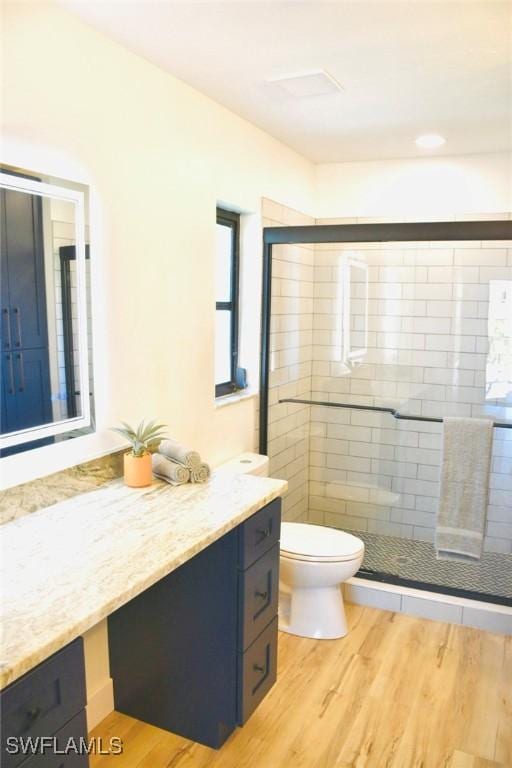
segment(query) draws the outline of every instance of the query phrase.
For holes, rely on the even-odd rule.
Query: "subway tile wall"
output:
[[[506,368],[510,380],[511,358],[501,370],[488,366],[488,355],[511,350],[510,320],[495,324],[493,349],[489,348],[490,283],[509,294],[512,277],[512,242],[464,242],[354,245],[274,246],[269,426],[270,474],[288,479],[291,488],[285,503],[285,518],[423,540],[433,540],[439,489],[442,429],[437,423],[397,422],[389,415],[320,407],[277,403],[283,396],[396,407],[405,413],[436,417],[486,415],[509,421],[512,401],[510,382],[501,381],[500,398],[493,397]],[[498,428],[495,432],[485,550],[512,553],[512,433]],[[367,351],[346,362],[344,351],[343,316],[343,269],[348,258],[368,265],[368,293],[363,278],[352,278],[349,318],[351,347]],[[312,219],[268,200],[263,204],[264,226],[314,223]],[[356,223],[353,219],[334,219],[317,223]],[[511,218],[509,213],[495,218]]]
[[[314,287],[314,248],[310,247],[286,245],[273,248],[272,308],[270,350],[268,449],[271,476],[288,480],[289,489],[283,500],[283,518],[289,521],[306,521],[308,512],[309,484],[309,439],[310,407],[280,404],[279,400],[286,397],[311,398],[311,391]],[[263,226],[273,226],[315,224],[314,219],[269,200],[263,200]]]
[[[315,247],[311,399],[396,407],[404,413],[438,417],[488,415],[497,420],[511,419],[512,397],[512,242],[462,242],[353,245],[319,245]],[[438,498],[442,427],[436,423],[397,422],[389,415],[312,406],[311,410],[308,520],[341,528],[428,540],[433,539]],[[495,429],[485,550],[512,553],[512,435],[509,430]],[[343,309],[347,279],[350,283],[349,343],[356,356],[347,358],[347,337],[343,333]],[[351,259],[367,265],[368,289],[361,269],[346,277],[346,262]]]

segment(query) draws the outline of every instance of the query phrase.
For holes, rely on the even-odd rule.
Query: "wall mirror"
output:
[[[93,393],[90,274],[87,215],[88,206],[87,187],[20,169],[2,166],[0,174],[1,284],[1,408],[0,453],[2,457],[27,449],[48,445],[93,431]]]
[[[345,257],[342,264],[343,304],[343,361],[347,364],[351,362],[362,361],[367,352],[368,342],[368,266],[366,262],[352,257]]]

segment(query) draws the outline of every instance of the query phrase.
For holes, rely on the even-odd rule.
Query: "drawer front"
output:
[[[279,575],[279,544],[277,544],[246,570],[239,573],[239,592],[240,602],[239,611],[240,621],[239,650],[246,650],[276,615],[278,607]]]
[[[83,710],[55,734],[55,745],[40,754],[34,754],[21,764],[19,768],[89,768],[89,758],[85,750],[88,743],[86,717],[85,710]],[[73,751],[74,746],[70,747],[70,739],[79,747],[81,738],[83,739],[84,749],[84,754],[78,754]],[[63,752],[68,752],[68,754],[58,754],[58,751]]]
[[[281,500],[279,497],[253,515],[240,526],[239,551],[239,565],[241,569],[246,569],[279,541],[281,516]]]
[[[4,741],[7,737],[52,736],[66,723],[84,708],[86,699],[83,645],[82,638],[78,638],[73,642],[25,675],[2,692],[1,697],[2,765],[6,768],[12,768],[20,763],[24,756],[6,754]]]
[[[277,616],[271,623],[247,650],[246,652],[240,655],[240,663],[239,717],[240,724],[244,724],[274,684],[277,672],[277,635],[278,621]]]

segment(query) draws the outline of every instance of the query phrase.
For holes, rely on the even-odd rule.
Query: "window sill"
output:
[[[221,408],[246,400],[248,400],[257,396],[258,392],[253,390],[251,391],[243,390],[243,391],[230,394],[215,399],[215,408]]]

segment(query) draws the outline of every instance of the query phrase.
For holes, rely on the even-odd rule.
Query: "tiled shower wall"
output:
[[[486,371],[489,350],[488,324],[490,281],[506,281],[495,285],[497,297],[507,290],[509,303],[512,285],[512,243],[495,242],[425,243],[354,245],[318,245],[315,251],[313,329],[312,399],[396,407],[404,413],[432,416],[477,416],[484,412],[495,419],[507,420],[505,406],[512,407],[511,389],[498,408],[483,408],[498,401],[485,400],[486,387],[494,374]],[[438,483],[442,427],[431,423],[395,421],[390,415],[313,406],[311,410],[308,520],[341,528],[429,540],[433,538],[439,489]],[[512,431],[495,429],[493,458],[485,549],[489,551],[512,553]],[[343,300],[342,265],[347,256],[368,264],[368,325],[367,352],[352,361],[344,361],[341,309]],[[352,344],[363,347],[366,309],[364,282],[354,282],[350,313]],[[512,363],[512,315],[498,326],[496,348],[509,355],[505,367],[509,380]]]
[[[271,339],[270,344],[269,431],[268,452],[270,463],[270,475],[288,480],[289,488],[283,502],[283,518],[290,521],[305,520],[308,512],[309,482],[309,434],[310,406],[293,406],[278,403],[279,399],[290,397],[310,399],[311,393],[314,275],[314,251],[312,247],[286,245],[273,248],[273,263]],[[268,200],[263,200],[263,226],[273,226],[314,224],[314,219]]]

